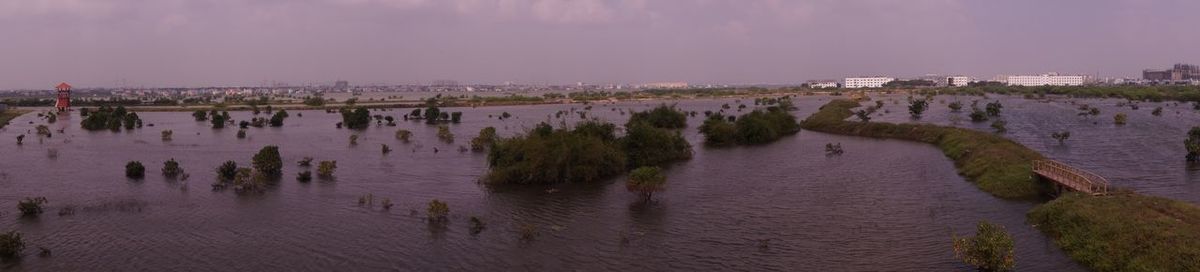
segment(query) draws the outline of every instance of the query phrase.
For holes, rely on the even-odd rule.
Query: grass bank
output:
[[[1076,261],[1096,271],[1200,271],[1200,207],[1186,202],[1142,195],[1126,190],[1117,190],[1110,195],[1097,197],[1078,193],[1069,193],[1035,208],[1028,213],[1028,222],[1054,239],[1059,246]],[[1016,198],[1035,196],[1047,189],[1045,184],[1031,178],[1030,160],[1042,158],[1040,154],[1019,144],[992,134],[957,128],[918,124],[865,123],[844,120],[852,116],[851,109],[860,106],[857,102],[846,100],[834,100],[800,124],[806,129],[845,135],[912,140],[937,145],[949,157],[954,160],[960,172],[984,190],[999,197]]]
[[[1077,193],[1067,194],[1034,209],[1028,215],[1028,221],[1037,228],[1055,239],[1057,244],[1074,259],[1098,271],[1200,271],[1200,207],[1176,200],[1141,195],[1127,191],[1121,191],[1109,196],[1093,197]]]
[[[10,121],[15,118],[29,112],[28,110],[12,109],[0,112],[0,128],[2,128],[9,124]]]
[[[1051,188],[1045,184],[1039,182],[1032,176],[1031,161],[1043,158],[1040,154],[1008,139],[988,133],[959,128],[922,124],[900,124],[845,121],[853,114],[851,109],[860,106],[858,102],[847,100],[835,100],[823,106],[820,110],[800,123],[803,129],[837,134],[868,137],[902,139],[933,144],[940,148],[946,156],[954,161],[960,173],[984,191],[1001,198],[1018,199],[1032,199],[1038,197]]]

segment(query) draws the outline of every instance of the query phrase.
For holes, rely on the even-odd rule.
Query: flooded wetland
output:
[[[563,123],[581,120],[577,113],[554,117],[558,111],[585,111],[582,104],[447,109],[463,112],[463,122],[449,126],[456,138],[453,144],[437,140],[436,127],[413,121],[398,121],[395,127],[374,124],[362,131],[336,128],[340,115],[321,111],[294,111],[283,127],[248,128],[246,139],[236,138],[237,128],[214,129],[183,112],[140,112],[147,127],[119,132],[81,130],[78,116],[62,117],[50,127],[57,133],[46,139],[27,138],[23,145],[0,145],[6,159],[0,162],[0,198],[11,205],[28,196],[47,197],[46,213],[35,218],[22,217],[14,210],[2,212],[2,228],[22,231],[30,245],[52,250],[53,258],[27,258],[5,266],[17,270],[133,270],[175,267],[208,270],[626,270],[966,270],[951,248],[953,234],[971,234],[975,223],[983,219],[1005,226],[1015,239],[1017,270],[1068,271],[1081,269],[1042,234],[1025,223],[1025,214],[1036,202],[995,199],[959,176],[953,164],[933,146],[905,141],[842,136],[805,131],[770,144],[720,148],[705,147],[696,128],[705,116],[692,116],[682,133],[693,146],[694,158],[666,167],[667,187],[648,203],[622,186],[624,176],[602,182],[523,187],[482,185],[479,181],[488,168],[487,154],[458,150],[483,127],[494,126],[502,138],[523,133],[539,122]],[[218,165],[229,159],[245,165],[256,151],[266,145],[278,145],[284,163],[282,180],[259,195],[212,190]],[[647,110],[660,102],[624,102],[593,105],[587,116],[622,124],[631,110]],[[339,162],[334,179],[297,182],[294,174],[307,168],[294,164],[305,157]],[[719,110],[723,104],[752,104],[746,99],[672,101],[685,111]],[[425,222],[425,204],[435,198],[449,205],[449,224],[437,227]],[[0,138],[10,139],[43,122],[29,113],[2,130]],[[808,116],[831,98],[797,97],[795,116]],[[189,175],[185,180],[162,177],[159,167],[173,157]],[[122,173],[125,162],[142,161],[148,168],[144,179],[128,179]],[[844,155],[825,156],[825,143],[842,143]],[[404,143],[393,136],[398,128],[412,131],[412,141]],[[478,217],[485,227],[476,234],[471,229],[470,217]],[[234,120],[251,119],[251,112],[229,112]],[[370,112],[400,117],[406,109]],[[173,130],[171,141],[162,141],[160,130]],[[380,153],[380,144],[387,144],[395,151]],[[395,205],[385,210],[380,201],[386,198]],[[355,146],[348,142],[351,134],[360,135]],[[507,111],[513,118],[496,119]],[[358,203],[369,194],[371,203]]]

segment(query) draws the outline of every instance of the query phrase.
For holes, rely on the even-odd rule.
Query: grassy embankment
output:
[[[1141,195],[1127,190],[1117,190],[1112,195],[1097,197],[1076,193],[1067,194],[1033,209],[1028,215],[1029,222],[1048,235],[1075,260],[1097,271],[1200,271],[1200,207],[1181,201]],[[836,99],[801,123],[805,129],[846,135],[913,140],[937,145],[954,161],[962,174],[988,192],[1000,197],[1022,197],[1037,193],[1045,185],[1039,185],[1030,176],[1029,161],[1041,157],[1038,153],[1016,143],[991,134],[941,126],[908,124],[868,123],[845,121],[851,114],[850,109],[858,106],[857,102]]]
[[[1184,202],[1164,198],[1147,196],[1128,191],[1119,191],[1109,196],[1094,197],[1078,193],[1071,193],[1033,209],[1028,215],[1029,222],[1048,235],[1055,238],[1057,244],[1075,260],[1097,271],[1200,271],[1200,207]]]
[[[844,120],[853,115],[851,109],[860,106],[857,102],[846,100],[834,100],[822,107],[822,109],[800,123],[803,129],[837,134],[881,138],[894,138],[929,143],[937,146],[950,158],[954,161],[960,173],[986,192],[1001,198],[1018,199],[1034,199],[1050,189],[1046,184],[1040,183],[1032,176],[1031,161],[1043,158],[1040,154],[1010,140],[989,133],[957,128],[923,124],[896,124],[872,122],[853,122]]]
[[[0,128],[4,127],[13,119],[26,113],[31,112],[27,110],[14,109],[10,109],[0,113]]]

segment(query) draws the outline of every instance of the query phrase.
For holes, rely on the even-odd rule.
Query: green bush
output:
[[[710,115],[699,128],[700,132],[705,135],[705,144],[709,146],[730,146],[736,144],[737,129],[735,125],[727,120],[725,116],[717,112],[716,114]]]
[[[277,146],[264,146],[252,159],[252,165],[255,170],[266,177],[271,178],[277,178],[281,176],[283,163]]]
[[[164,166],[161,170],[164,176],[172,178],[176,177],[184,171],[180,166],[178,162],[173,158],[172,158],[164,163]]]
[[[477,152],[481,152],[485,150],[489,147],[493,145],[497,138],[496,128],[488,126],[484,128],[480,131],[478,136],[471,140],[470,146],[472,150]]]
[[[977,226],[976,236],[972,237],[955,238],[953,243],[956,256],[965,263],[973,266],[983,271],[1011,271],[1015,264],[1014,244],[1011,237],[1002,226],[992,224],[982,220]]]
[[[690,145],[678,131],[655,127],[647,123],[631,121],[626,128],[626,136],[619,141],[625,153],[630,168],[636,168],[646,166],[663,166],[673,162],[691,159],[693,153]]]
[[[342,123],[346,128],[353,129],[366,129],[370,124],[371,117],[369,112],[370,111],[363,107],[359,107],[352,109],[348,108],[344,108],[340,111],[343,120]]]
[[[235,177],[238,167],[236,161],[227,161],[217,168],[218,178],[224,181],[232,181]]]
[[[318,176],[325,178],[332,178],[334,172],[337,167],[337,161],[321,161],[318,165]]]
[[[486,182],[494,184],[546,184],[570,182],[589,182],[601,180],[622,173],[627,165],[627,159],[620,146],[615,140],[615,125],[593,121],[586,121],[576,125],[573,129],[554,129],[547,124],[542,123],[524,135],[498,140],[489,152],[488,159],[490,170],[484,178]]]
[[[18,203],[18,208],[21,213],[26,216],[35,216],[42,213],[43,211],[42,205],[49,202],[45,197],[40,197],[28,198],[28,197]]]
[[[10,231],[0,235],[0,260],[5,260],[18,258],[22,250],[24,250],[25,246],[21,233],[14,231]]]
[[[129,161],[125,166],[125,173],[126,177],[138,179],[144,177],[145,168],[141,162],[137,161]]]
[[[427,219],[432,222],[444,222],[448,219],[449,209],[448,204],[439,200],[435,199],[428,202],[427,213]]]
[[[646,200],[650,200],[654,192],[661,191],[665,189],[666,176],[661,173],[663,171],[658,167],[640,167],[630,172],[630,177],[626,184],[627,189],[628,191],[642,194]]]
[[[1051,238],[1073,259],[1095,271],[1200,271],[1200,207],[1186,202],[1158,197],[1145,196],[1129,191],[1116,191],[1100,198],[1080,193],[1069,193],[1033,209],[1027,216],[1028,222]]]
[[[682,112],[676,109],[674,105],[670,106],[662,104],[648,111],[645,111],[632,113],[626,126],[632,123],[646,123],[655,128],[676,129],[686,128],[687,124],[686,115]]]

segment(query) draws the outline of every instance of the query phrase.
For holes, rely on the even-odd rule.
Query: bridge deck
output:
[[[1033,162],[1033,171],[1037,174],[1069,189],[1094,195],[1102,195],[1108,193],[1108,180],[1100,176],[1087,171],[1075,168],[1057,161],[1049,160],[1038,160]]]

